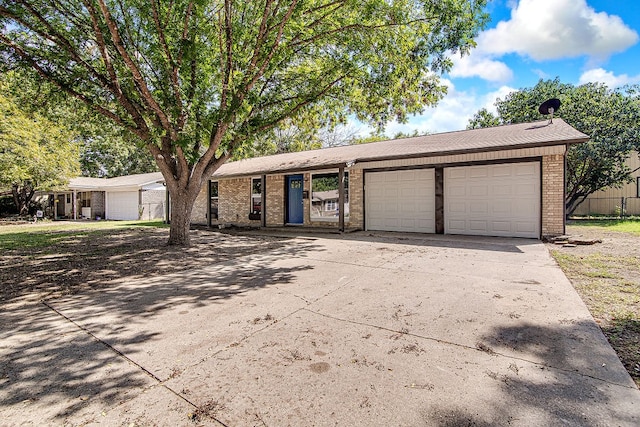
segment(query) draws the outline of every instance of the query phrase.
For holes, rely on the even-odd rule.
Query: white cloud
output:
[[[493,92],[488,93],[482,97],[480,101],[482,102],[480,108],[486,108],[490,112],[497,113],[497,109],[495,103],[498,98],[504,100],[506,96],[513,92],[519,90],[508,86],[502,86],[497,90]]]
[[[596,83],[603,83],[610,88],[615,88],[629,84],[636,84],[640,83],[640,75],[633,76],[629,76],[626,74],[616,76],[613,72],[605,70],[601,68],[595,68],[587,71],[580,76],[579,84],[583,84],[591,82]]]
[[[485,56],[497,56],[512,53],[530,57],[537,61],[569,57],[588,56],[602,61],[615,53],[623,51],[638,42],[639,37],[637,33],[623,22],[620,17],[602,12],[597,12],[587,4],[585,0],[521,0],[512,11],[510,20],[501,22],[494,28],[481,33],[478,38],[478,51]]]
[[[502,62],[493,60],[489,58],[473,53],[463,57],[455,55],[452,58],[454,65],[449,75],[452,77],[470,77],[477,76],[485,80],[503,83],[513,79],[513,73],[509,67]]]
[[[507,3],[511,10],[511,16],[509,20],[499,22],[496,27],[480,33],[477,39],[477,47],[467,57],[452,56],[454,66],[449,75],[453,77],[479,77],[488,81],[502,83],[510,81],[513,76],[512,70],[503,62],[498,59],[505,55],[514,54],[540,61],[587,56],[591,64],[603,61],[615,53],[621,52],[638,42],[640,38],[637,32],[625,24],[620,17],[602,12],[597,12],[587,4],[586,0],[520,0]],[[532,70],[543,78],[541,70]]]

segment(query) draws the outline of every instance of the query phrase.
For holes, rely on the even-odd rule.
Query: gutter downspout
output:
[[[345,194],[344,190],[345,170],[344,166],[340,166],[338,175],[339,187],[339,199],[338,203],[339,209],[339,231],[344,233],[345,227]]]

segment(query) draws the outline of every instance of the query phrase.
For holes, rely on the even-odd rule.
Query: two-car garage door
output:
[[[515,163],[454,167],[444,168],[444,213],[444,232],[448,234],[459,234],[525,237],[538,238],[540,234],[540,162]],[[365,220],[367,230],[401,231],[435,233],[435,184],[434,169],[419,169],[415,170],[372,172],[365,173]]]

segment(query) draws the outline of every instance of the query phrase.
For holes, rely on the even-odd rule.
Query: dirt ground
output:
[[[242,256],[275,249],[282,245],[283,238],[265,236],[256,243],[256,239],[245,239],[247,244],[242,244],[243,238],[229,234],[214,233],[198,230],[192,230],[192,246],[188,249],[167,247],[168,228],[141,227],[137,228],[104,231],[100,230],[82,234],[74,231],[70,237],[64,232],[58,232],[66,237],[54,240],[56,245],[5,251],[0,257],[0,302],[8,302],[21,298],[36,300],[74,294],[92,289],[109,287],[113,281],[125,277],[132,279],[164,273],[172,273],[190,270]]]
[[[575,247],[564,247],[552,244],[547,244],[550,250],[580,295],[635,382],[640,386],[640,237],[634,234],[607,230],[601,227],[589,227],[577,225],[568,225],[567,235],[585,240],[599,240],[603,242],[592,245],[579,245]]]

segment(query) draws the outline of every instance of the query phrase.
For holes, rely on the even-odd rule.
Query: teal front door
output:
[[[303,224],[303,175],[292,175],[286,177],[287,185],[287,223],[292,224]]]

